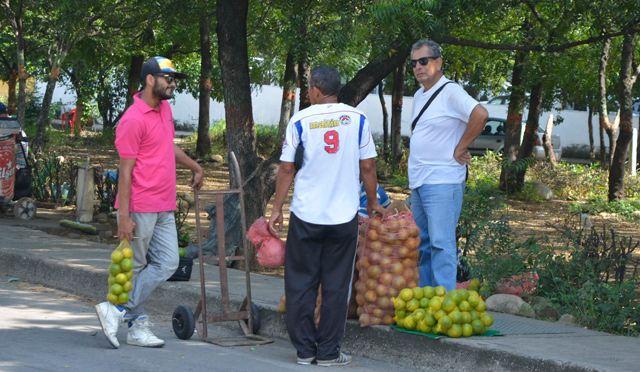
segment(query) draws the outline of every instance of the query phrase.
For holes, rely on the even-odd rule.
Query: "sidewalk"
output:
[[[383,326],[361,328],[356,320],[349,320],[342,347],[344,351],[359,356],[395,363],[403,370],[490,371],[638,371],[640,364],[640,339],[612,335],[572,326],[546,322],[492,312],[496,322],[492,327],[505,335],[497,337],[474,337],[463,339],[434,339],[398,332]],[[59,237],[25,227],[24,223],[8,218],[0,218],[0,280],[7,280],[8,275],[74,293],[101,302],[106,296],[108,267],[113,246],[84,240]],[[252,274],[251,279],[253,301],[260,309],[261,324],[259,334],[269,337],[287,338],[284,317],[274,310],[284,290],[284,282],[281,278]],[[147,308],[153,312],[171,314],[177,305],[185,305],[194,309],[200,297],[199,270],[196,263],[190,282],[166,282],[151,295]],[[208,312],[218,312],[221,306],[218,267],[205,264]],[[229,291],[234,302],[231,309],[238,309],[245,295],[244,271],[229,270]],[[215,336],[215,325],[208,330]],[[232,327],[237,327],[235,323],[227,323]]]

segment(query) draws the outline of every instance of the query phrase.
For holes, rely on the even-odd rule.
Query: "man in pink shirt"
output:
[[[134,103],[124,114],[117,127],[115,144],[120,157],[120,168],[118,184],[118,194],[115,206],[118,211],[118,237],[129,241],[133,250],[134,274],[132,281],[133,287],[129,294],[129,302],[115,306],[107,301],[96,305],[96,311],[107,339],[114,348],[119,348],[119,343],[116,336],[120,323],[127,322],[129,327],[127,344],[146,347],[162,347],[165,343],[151,332],[148,317],[144,311],[144,303],[152,291],[174,273],[179,263],[178,243],[174,215],[176,204],[176,163],[193,170],[193,177],[189,185],[194,189],[203,185],[203,171],[200,165],[186,155],[173,141],[175,133],[170,105],[166,100],[171,98],[178,79],[186,78],[186,74],[176,72],[171,61],[163,57],[153,57],[144,64],[141,74],[143,90],[134,96]],[[147,263],[146,254],[151,258]]]

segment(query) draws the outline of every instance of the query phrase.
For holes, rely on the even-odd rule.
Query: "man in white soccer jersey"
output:
[[[297,350],[297,363],[306,365],[316,362],[323,366],[337,366],[351,363],[351,356],[340,352],[340,343],[344,335],[358,238],[359,180],[361,173],[369,202],[366,211],[384,213],[376,196],[377,180],[374,159],[376,153],[367,118],[362,112],[350,106],[338,103],[337,98],[340,87],[340,75],[335,69],[327,66],[319,66],[311,70],[309,95],[312,106],[299,112],[291,118],[287,128],[276,186],[275,199],[269,225],[271,233],[277,236],[276,225],[282,230],[282,207],[294,177],[295,183],[286,248],[285,271],[286,317],[287,329],[292,343]],[[316,330],[314,319],[317,291],[322,284],[322,300],[320,322]],[[297,149],[302,146],[304,150],[302,166],[297,173],[294,163]]]

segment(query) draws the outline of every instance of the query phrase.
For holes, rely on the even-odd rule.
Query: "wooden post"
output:
[[[632,136],[630,144],[629,164],[630,166],[630,175],[635,177],[636,173],[638,158],[637,160],[638,137],[638,128],[633,128],[632,132]]]

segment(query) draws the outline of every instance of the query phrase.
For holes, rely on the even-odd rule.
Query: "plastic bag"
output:
[[[418,286],[418,262],[419,230],[410,212],[404,211],[397,214],[388,216],[383,220],[379,217],[368,218],[360,228],[360,235],[358,243],[358,259],[356,266],[359,275],[359,279],[355,286],[357,292],[356,299],[359,306],[357,310],[361,326],[366,326],[383,324],[387,325],[394,324],[394,307],[392,298],[396,297],[402,289]]]
[[[129,293],[133,286],[131,281],[134,275],[133,270],[134,264],[132,259],[133,257],[133,251],[127,239],[123,239],[119,245],[111,254],[111,263],[109,266],[109,272],[110,274],[108,279],[109,289],[106,300],[115,305],[125,303],[129,301]]]
[[[258,262],[262,265],[268,268],[275,268],[284,265],[285,259],[285,243],[279,238],[274,236],[269,232],[267,220],[263,217],[259,217],[250,228],[247,234],[247,238],[252,241],[253,244],[258,247],[256,257]]]
[[[226,256],[233,256],[240,245],[240,240],[242,236],[241,217],[239,206],[239,194],[226,194],[223,202],[224,210],[225,248]],[[208,219],[212,221],[209,226],[208,238],[203,244],[203,257],[218,257],[218,235],[216,219],[216,203],[205,208],[205,211],[209,213]],[[185,248],[185,257],[194,259],[198,257],[198,246],[195,244]],[[227,266],[231,265],[234,261],[227,261]],[[218,262],[206,262],[211,264],[218,265]]]

